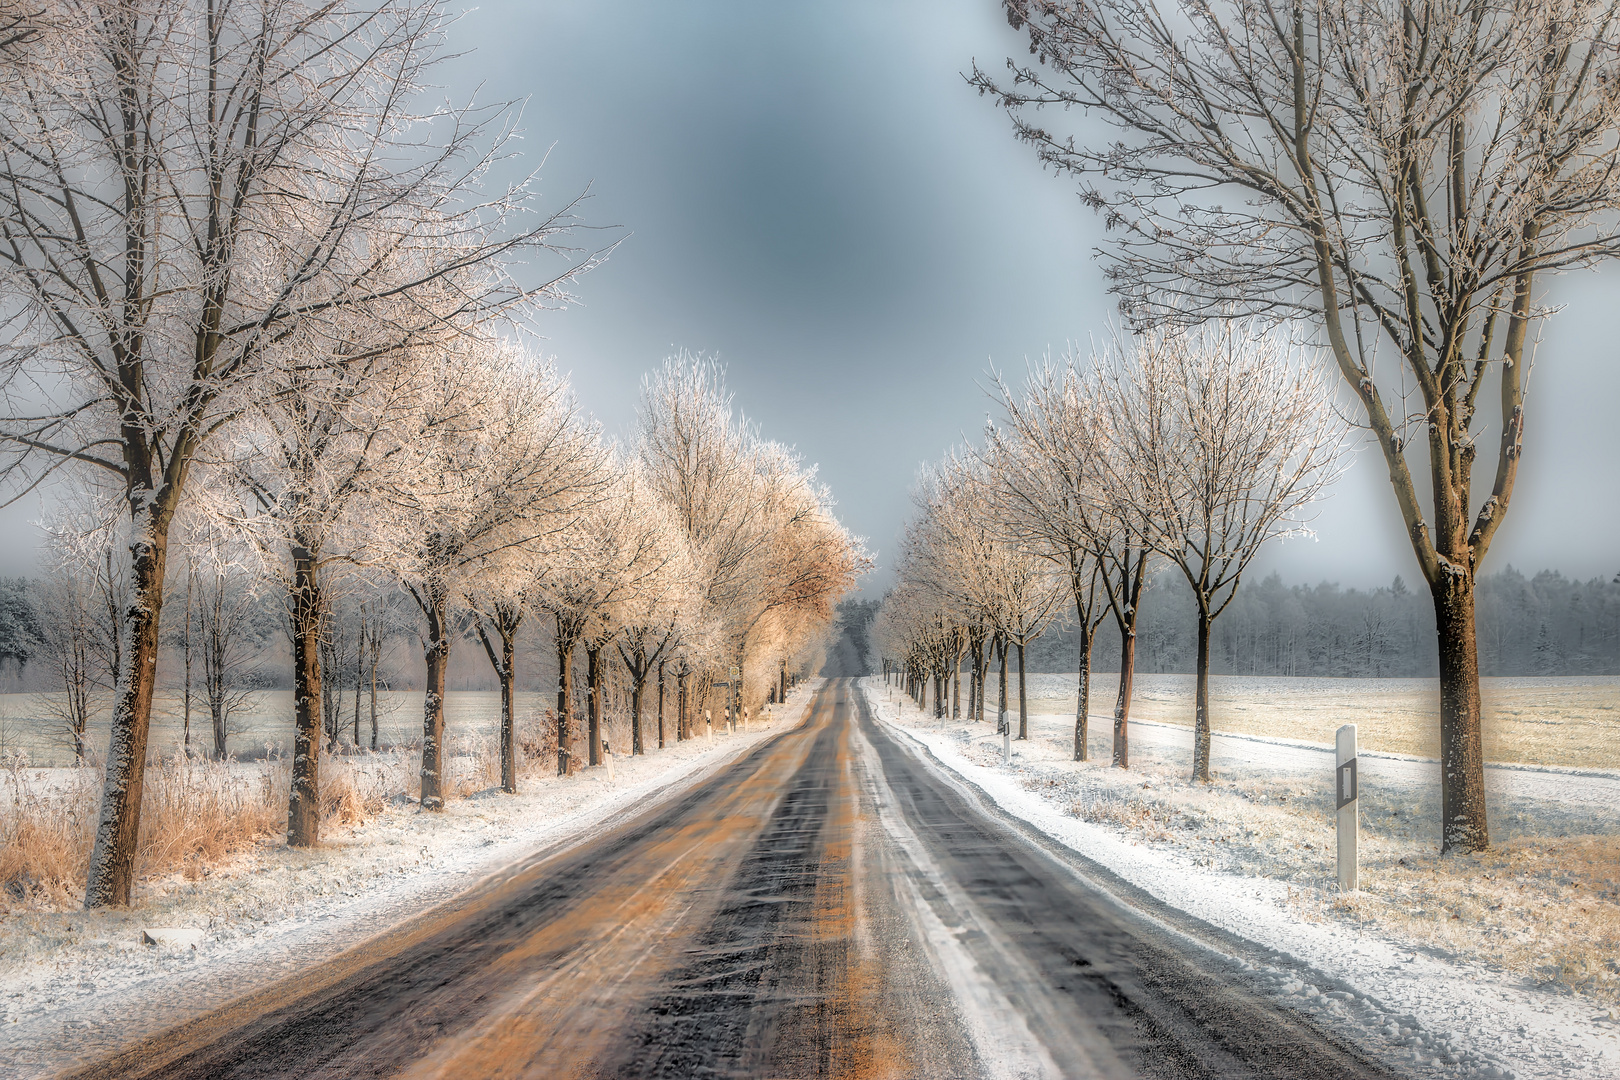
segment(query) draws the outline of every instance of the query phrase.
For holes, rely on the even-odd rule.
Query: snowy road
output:
[[[1385,1076],[1361,1053],[1251,990],[1238,961],[1131,906],[996,817],[873,720],[852,683],[827,683],[801,726],[769,740],[714,778],[579,847],[515,866],[454,905],[409,924],[338,960],[154,1038],[78,1074],[85,1077],[688,1077]]]

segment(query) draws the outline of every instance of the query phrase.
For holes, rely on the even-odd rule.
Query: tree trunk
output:
[[[658,735],[658,747],[663,750],[666,746],[665,707],[665,661],[660,661],[658,667],[657,727]]]
[[[1211,733],[1209,711],[1209,666],[1210,658],[1211,620],[1207,603],[1201,601],[1198,617],[1198,636],[1196,666],[1196,701],[1193,767],[1193,780],[1207,782],[1211,780],[1210,767]]]
[[[1079,623],[1079,639],[1077,706],[1075,729],[1074,761],[1089,761],[1088,736],[1089,699],[1091,687],[1091,655],[1093,639],[1084,619]]]
[[[1114,720],[1112,765],[1122,768],[1129,768],[1128,731],[1128,719],[1132,690],[1136,644],[1136,636],[1133,622],[1122,636],[1118,699],[1117,697]]]
[[[370,689],[368,699],[370,718],[370,749],[374,752],[378,751],[379,736],[377,702],[377,685],[378,681],[377,670],[380,657],[380,647],[381,641],[379,627],[373,626],[373,634],[370,667]]]
[[[740,715],[743,699],[745,638],[741,638],[738,643],[736,653],[737,678],[732,680],[731,699],[727,712],[734,728],[740,721]]]
[[[189,757],[192,702],[192,621],[193,579],[188,558],[188,567],[185,610],[185,626],[183,640],[184,685],[183,692],[183,744]],[[82,761],[82,743],[76,739],[76,746],[80,760]]]
[[[975,683],[975,700],[973,718],[974,722],[983,722],[987,706],[987,682],[989,663],[989,652],[982,638],[974,649]]]
[[[779,675],[779,690],[777,699],[779,703],[785,703],[787,692],[787,682],[786,659],[784,658],[780,660]]]
[[[515,734],[515,631],[503,625],[499,627],[501,638],[501,669],[500,673],[502,714],[501,721],[501,762],[502,790],[509,794],[517,794]]]
[[[129,904],[138,838],[152,695],[154,686],[169,523],[172,519],[174,497],[170,495],[149,500],[135,515],[137,527],[145,529],[146,535],[131,544],[131,600],[122,620],[129,649],[128,668],[122,668],[113,710],[98,823],[88,868],[85,908]]]
[[[688,724],[688,672],[683,668],[677,675],[677,718],[676,722],[677,740],[682,741],[690,737],[690,730]]]
[[[1020,680],[1019,695],[1020,717],[1018,740],[1028,740],[1028,721],[1026,683],[1025,648],[1024,642],[1020,639],[1017,644],[1018,666]]]
[[[1474,580],[1461,573],[1445,575],[1430,587],[1436,611],[1440,671],[1442,796],[1442,854],[1484,851],[1489,845],[1485,790],[1475,612]]]
[[[448,614],[441,599],[435,596],[428,612],[429,641],[425,651],[426,675],[426,691],[424,705],[424,734],[421,769],[421,810],[442,811],[444,803],[443,773],[444,763],[444,698],[451,645],[447,626]]]
[[[956,721],[961,719],[961,680],[962,657],[959,652],[954,658],[950,676],[950,688],[952,696],[951,711],[951,720]]]
[[[223,581],[219,580],[214,600],[214,620],[206,637],[205,658],[209,661],[205,667],[215,759],[223,760],[227,752],[227,740],[225,710],[225,658],[226,646],[222,627],[223,613]]]
[[[573,646],[571,635],[565,634],[560,618],[556,640],[559,668],[559,678],[556,714],[557,736],[558,776],[567,775],[571,756],[569,742],[572,736],[570,718],[572,702],[572,680],[571,669]]]
[[[642,732],[642,708],[644,695],[645,665],[644,660],[639,674],[632,672],[633,679],[631,697],[632,727],[632,755],[642,755],[644,751]]]
[[[593,766],[601,764],[602,706],[602,666],[600,661],[601,645],[586,644],[587,663],[588,763]]]
[[[288,818],[287,844],[298,847],[315,847],[320,839],[319,763],[322,734],[322,676],[320,658],[322,599],[315,554],[305,545],[295,545],[291,551],[293,564],[292,617],[295,696],[295,731]]]
[[[356,659],[354,691],[353,748],[357,751],[361,745],[361,701],[364,672],[364,659],[365,627],[364,616],[362,610],[356,647]]]
[[[1007,642],[1004,637],[998,639],[997,643],[1000,683],[997,734],[1003,734],[1007,730],[1008,722],[1008,669]]]

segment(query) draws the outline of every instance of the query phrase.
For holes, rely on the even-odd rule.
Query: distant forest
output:
[[[1241,586],[1235,600],[1214,625],[1211,666],[1214,673],[1330,677],[1436,677],[1435,616],[1427,589],[1408,587],[1399,576],[1387,587],[1364,590],[1324,583],[1316,586],[1286,585],[1276,574]],[[1527,577],[1510,566],[1477,582],[1477,629],[1481,673],[1488,676],[1620,674],[1620,578],[1576,581],[1550,570]],[[1190,592],[1180,578],[1163,571],[1143,602],[1139,623],[1138,672],[1181,673],[1193,671],[1196,642],[1195,610]],[[1032,672],[1068,672],[1076,669],[1076,642],[1072,628],[1059,625],[1032,644],[1026,660]],[[1118,670],[1118,635],[1111,616],[1105,620],[1092,658],[1095,671]]]
[[[1219,674],[1337,677],[1434,677],[1438,675],[1433,607],[1426,589],[1410,589],[1398,575],[1390,586],[1364,590],[1323,583],[1315,586],[1287,585],[1276,574],[1242,586],[1232,604],[1214,624],[1212,670]],[[1550,570],[1528,577],[1511,567],[1478,580],[1477,629],[1482,675],[1620,675],[1620,578],[1576,581]],[[1189,673],[1195,668],[1196,624],[1192,596],[1181,579],[1162,571],[1145,598],[1139,625],[1138,672]],[[1025,661],[1032,672],[1070,672],[1077,668],[1077,642],[1072,626],[1059,623],[1031,645]],[[859,656],[868,657],[867,631],[880,600],[849,600],[840,606],[843,626]],[[1092,655],[1094,671],[1118,670],[1119,640],[1111,616],[1105,619]]]

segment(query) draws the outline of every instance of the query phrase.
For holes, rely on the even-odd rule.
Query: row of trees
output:
[[[1245,588],[1212,631],[1212,670],[1219,674],[1333,677],[1436,677],[1438,660],[1429,644],[1435,634],[1434,615],[1426,593],[1410,589],[1401,578],[1379,588],[1342,588],[1329,582],[1314,586],[1288,585],[1276,573]],[[1478,578],[1478,637],[1482,676],[1620,675],[1620,581],[1598,578],[1582,582],[1548,570],[1528,577],[1511,567]],[[1138,622],[1137,667],[1144,672],[1192,672],[1196,654],[1195,614],[1190,593],[1171,585],[1157,589]],[[1030,670],[1063,673],[1074,668],[1074,628],[1057,624],[1030,649]],[[1105,623],[1099,644],[1104,656],[1116,655],[1113,630]]]
[[[1084,202],[1103,216],[1111,238],[1097,253],[1125,315],[1136,329],[1252,314],[1307,327],[1329,354],[1382,462],[1433,608],[1440,682],[1442,851],[1475,851],[1488,847],[1476,615],[1476,581],[1510,506],[1522,458],[1529,373],[1547,308],[1540,298],[1551,276],[1620,256],[1620,92],[1615,69],[1620,27],[1614,0],[1562,0],[1534,5],[1441,0],[1395,5],[1369,0],[1094,0],[1002,0],[1008,21],[1027,35],[1030,59],[1009,59],[1002,77],[975,67],[970,81],[1007,111],[1016,134],[1045,164],[1075,179]]]
[[[117,587],[116,670],[105,778],[86,891],[86,906],[129,902],[164,609],[200,561],[241,571],[280,591],[292,650],[295,706],[289,842],[317,843],[326,630],[336,581],[353,567],[389,577],[408,593],[422,618],[426,688],[421,775],[423,809],[443,805],[445,672],[452,645],[470,626],[503,682],[503,780],[511,789],[511,703],[514,638],[525,617],[551,617],[562,660],[557,714],[559,769],[600,755],[601,670],[615,653],[643,680],[658,663],[675,663],[681,685],[768,658],[779,669],[822,624],[864,557],[835,520],[809,469],[736,416],[713,363],[680,356],[646,382],[637,444],[614,447],[580,413],[564,377],[511,342],[534,309],[568,302],[567,286],[607,254],[567,246],[576,203],[542,210],[534,178],[505,186],[484,179],[513,149],[509,109],[430,102],[424,94],[449,24],[437,0],[315,4],[284,0],[45,0],[11,19],[0,39],[0,291],[3,295],[1,474],[19,494],[70,471],[84,494],[72,532],[98,551]],[[572,650],[588,653],[591,689],[583,734],[570,715]]]
[[[1226,319],[1193,333],[1173,328],[1117,341],[1085,367],[1074,357],[1035,369],[1021,392],[998,381],[1005,421],[987,426],[983,445],[958,452],[924,474],[916,494],[918,513],[908,530],[897,583],[872,628],[885,657],[893,658],[918,693],[931,683],[940,715],[962,659],[971,655],[969,715],[982,718],[987,667],[993,650],[1002,668],[1001,724],[1005,725],[1008,651],[1016,652],[1020,678],[1019,739],[1027,738],[1027,705],[1023,689],[1028,647],[1057,619],[1071,622],[1080,675],[1074,727],[1074,758],[1086,761],[1092,654],[1100,624],[1111,618],[1121,644],[1112,763],[1129,766],[1128,723],[1139,621],[1154,567],[1179,574],[1194,597],[1197,683],[1193,777],[1209,780],[1209,682],[1212,626],[1234,600],[1243,574],[1267,540],[1304,530],[1306,509],[1339,473],[1346,430],[1305,352],[1253,323]]]

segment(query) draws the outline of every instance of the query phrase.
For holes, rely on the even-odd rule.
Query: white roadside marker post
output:
[[[602,745],[608,782],[612,784],[614,780],[614,768],[613,755],[608,743],[604,738]]]
[[[1338,883],[1342,891],[1351,892],[1358,890],[1358,840],[1359,836],[1357,746],[1357,729],[1355,723],[1340,726],[1336,734],[1336,769],[1335,778],[1337,833],[1337,871]]]
[[[998,710],[1002,732],[1004,736],[1004,764],[1010,765],[1011,759],[1010,719],[1007,710]]]

